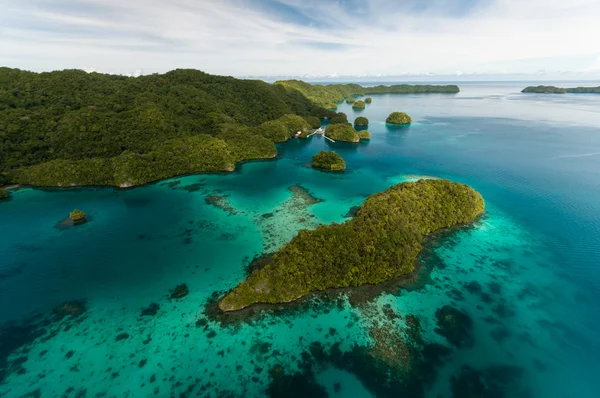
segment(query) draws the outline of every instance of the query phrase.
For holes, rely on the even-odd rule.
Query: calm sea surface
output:
[[[359,115],[369,117],[372,141],[356,145],[328,142],[318,135],[306,141],[293,140],[278,146],[279,160],[245,163],[235,173],[188,176],[126,191],[110,189],[18,190],[0,209],[0,396],[84,397],[289,396],[376,397],[600,397],[600,95],[551,95],[521,94],[524,83],[461,83],[458,95],[377,95],[362,113],[340,104],[351,120]],[[396,183],[426,176],[447,178],[471,185],[485,197],[488,212],[474,227],[453,233],[429,255],[431,268],[416,288],[383,294],[366,304],[352,306],[347,300],[264,314],[225,326],[205,314],[205,306],[215,292],[224,292],[244,279],[244,267],[257,255],[277,249],[302,229],[346,220],[347,212],[370,195]],[[470,343],[456,347],[437,331],[436,311],[448,304],[471,317]],[[398,353],[410,331],[409,313],[419,319],[423,344],[449,348],[433,359],[418,349],[409,349],[404,364],[385,360],[380,353]],[[324,149],[335,149],[345,158],[348,168],[343,174],[327,174],[307,167],[313,154]],[[65,301],[84,300],[87,310],[80,317],[57,320],[51,310]],[[92,221],[76,228],[61,229],[56,226],[74,208],[84,209]],[[383,121],[391,111],[405,111],[414,118],[409,128],[389,129]],[[385,368],[401,370],[413,389],[387,388]],[[186,282],[190,294],[179,300],[169,298],[169,291]],[[153,303],[159,307],[154,316],[141,314]],[[315,204],[304,192],[322,200]],[[391,333],[381,341],[381,329]],[[426,366],[411,367],[416,361]]]

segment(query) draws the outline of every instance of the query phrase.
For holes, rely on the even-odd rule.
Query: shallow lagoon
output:
[[[0,366],[8,369],[0,386],[0,396],[19,397],[38,390],[41,396],[147,396],[265,396],[272,369],[289,374],[310,365],[315,379],[332,396],[416,396],[406,390],[396,393],[373,388],[374,374],[347,370],[362,363],[359,356],[342,362],[314,356],[315,342],[347,352],[354,346],[373,347],[371,332],[382,325],[406,333],[410,313],[420,320],[423,340],[453,348],[428,374],[437,375],[426,382],[425,396],[451,396],[451,377],[470,374],[471,388],[455,387],[455,397],[470,396],[476,379],[488,383],[475,397],[501,389],[506,396],[560,397],[597,397],[600,393],[597,375],[600,364],[600,315],[595,306],[600,297],[600,115],[600,96],[583,95],[550,96],[518,93],[523,84],[462,84],[459,95],[377,95],[365,111],[357,112],[344,103],[339,107],[353,120],[358,114],[370,118],[371,142],[356,145],[327,142],[317,135],[307,141],[293,140],[278,147],[279,160],[243,164],[236,173],[187,176],[128,191],[109,189],[21,190],[0,206],[0,320],[4,325],[0,349]],[[431,268],[415,288],[382,295],[368,304],[353,307],[345,300],[309,305],[282,313],[257,315],[251,321],[224,326],[204,315],[204,306],[214,292],[227,290],[244,278],[244,268],[253,257],[281,246],[300,229],[343,220],[347,212],[370,194],[418,176],[444,177],[469,184],[482,193],[487,203],[487,215],[472,228],[458,231],[436,245],[433,255],[426,258]],[[447,304],[463,310],[473,319],[474,346],[457,349],[436,331],[436,311]],[[11,331],[33,315],[36,322],[48,318],[53,307],[66,300],[86,299],[87,310],[83,316],[20,331],[19,336],[32,336],[20,342]],[[325,148],[338,150],[349,167],[344,174],[323,173],[307,167],[313,154]],[[82,208],[93,220],[86,225],[64,230],[55,227],[73,208]],[[383,122],[390,111],[407,111],[415,121],[409,128],[389,129]],[[181,283],[187,283],[191,294],[179,300],[169,299],[169,290]],[[153,303],[160,305],[156,316],[141,316],[141,310]],[[299,393],[298,380],[283,380],[284,385]],[[387,308],[401,317],[386,316]],[[313,356],[301,356],[313,346]]]

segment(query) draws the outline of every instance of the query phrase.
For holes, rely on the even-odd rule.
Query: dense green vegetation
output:
[[[349,124],[346,114],[342,112],[338,112],[330,121],[330,125],[337,124]]]
[[[164,74],[133,78],[70,70],[41,74],[0,67],[0,179],[9,182],[51,186],[60,185],[136,185],[183,173],[232,170],[238,161],[276,156],[274,142],[284,142],[298,132],[313,128],[303,117],[332,117],[336,114],[314,104],[299,91],[263,82],[209,75],[195,70],[177,70]]]
[[[409,124],[413,121],[412,120],[410,116],[403,112],[394,112],[390,114],[386,120],[386,123],[390,124],[399,125],[404,125]]]
[[[408,94],[431,93],[441,93],[448,94],[461,92],[460,91],[459,87],[455,85],[414,85],[401,84],[388,86],[381,85],[373,87],[365,87],[364,94]]]
[[[303,118],[310,124],[313,129],[318,129],[320,126],[321,128],[321,122],[319,118],[317,117],[311,116],[307,116]]]
[[[362,140],[370,140],[371,138],[370,132],[367,130],[360,130],[362,131],[358,131],[359,139]]]
[[[537,86],[529,86],[522,90],[523,93],[549,93],[553,94],[576,93],[591,93],[600,94],[600,86],[596,87],[585,87],[565,88],[561,88],[553,86],[546,86],[541,85]]]
[[[7,199],[9,196],[9,192],[5,189],[0,187],[0,200]]]
[[[110,185],[125,187],[140,185],[178,175],[205,172],[233,171],[237,162],[244,160],[274,158],[277,153],[273,142],[281,142],[291,138],[297,131],[312,132],[311,126],[301,117],[294,115],[286,115],[280,118],[255,127],[247,127],[236,125],[225,125],[216,136],[202,134],[167,141],[146,154],[141,154],[125,151],[118,156],[110,158],[91,158],[79,160],[58,159],[33,166],[23,167],[12,171],[9,176],[11,180],[30,185],[45,186]]]
[[[343,171],[346,167],[345,161],[338,153],[331,151],[321,151],[313,156],[312,161],[312,167],[331,171]]]
[[[355,142],[359,142],[359,136],[355,129],[349,124],[333,124],[328,126],[325,132],[326,136],[336,141]]]
[[[364,102],[367,104],[373,103],[372,102],[372,98],[370,97],[366,97],[368,98],[365,98]]]
[[[433,93],[459,93],[459,88],[455,85],[406,85],[406,84],[387,86],[363,87],[357,84],[312,85],[298,80],[277,81],[274,85],[279,85],[289,90],[297,90],[314,102],[330,109],[337,109],[330,107],[332,103],[341,102],[346,98],[356,95],[364,96],[370,94],[386,94],[390,93],[394,94]]]
[[[470,222],[484,212],[484,202],[481,195],[468,186],[446,180],[421,180],[416,182],[398,184],[380,193],[372,195],[361,206],[355,217],[346,223],[320,227],[313,231],[304,230],[272,256],[265,267],[253,273],[223,298],[219,304],[220,308],[225,311],[237,310],[256,303],[277,303],[293,301],[313,291],[379,283],[406,275],[414,270],[415,261],[423,246],[423,237],[440,229]]]
[[[80,223],[86,220],[86,217],[84,212],[80,210],[75,209],[70,213],[69,218],[75,223]]]
[[[326,104],[325,107],[330,110],[337,110],[338,106],[337,104],[333,103],[328,103],[330,104]]]
[[[352,104],[356,101],[355,98],[351,97],[350,97],[346,99],[346,103],[348,104]]]
[[[360,110],[365,109],[366,106],[364,101],[360,100],[353,103],[352,108]]]
[[[365,117],[360,116],[355,119],[354,124],[356,126],[368,126],[369,124],[369,120]]]
[[[331,109],[337,109],[335,108],[330,108],[332,103],[341,102],[346,98],[356,94],[360,94],[363,89],[359,84],[344,84],[322,85],[314,85],[298,80],[288,80],[286,81],[279,81],[275,82],[275,86],[279,86],[283,87],[287,90],[295,90],[300,92],[309,99],[316,103]]]

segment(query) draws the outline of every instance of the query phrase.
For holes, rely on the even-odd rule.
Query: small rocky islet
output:
[[[411,118],[407,113],[403,112],[393,112],[387,117],[386,121],[386,124],[397,126],[408,125],[412,123],[412,119]]]
[[[346,169],[346,164],[343,158],[337,153],[333,151],[321,151],[313,156],[312,161],[312,167],[323,170],[332,171],[342,171]]]
[[[76,209],[69,214],[69,220],[71,221],[73,225],[79,225],[83,224],[87,222],[87,218],[84,212],[80,210]]]

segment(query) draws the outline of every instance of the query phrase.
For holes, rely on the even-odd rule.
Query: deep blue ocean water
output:
[[[453,348],[422,390],[427,397],[505,396],[510,397],[600,397],[600,217],[600,95],[549,95],[521,94],[522,83],[461,83],[458,95],[379,95],[360,113],[341,103],[340,107],[353,120],[358,114],[370,118],[371,141],[359,144],[330,143],[319,136],[278,145],[278,160],[245,163],[235,173],[187,176],[125,191],[106,188],[54,190],[20,189],[0,205],[0,365],[0,396],[21,397],[34,391],[44,397],[75,397],[266,396],[273,367],[290,374],[302,369],[302,355],[317,341],[327,348],[339,342],[343,351],[375,345],[369,332],[383,323],[399,331],[406,330],[408,313],[419,318],[424,340]],[[469,184],[484,195],[488,212],[473,228],[460,230],[434,249],[438,259],[423,286],[382,295],[366,306],[351,306],[347,300],[326,310],[310,307],[282,314],[268,313],[228,326],[206,316],[204,309],[213,292],[226,291],[244,279],[244,267],[253,257],[280,247],[302,229],[344,220],[347,212],[370,195],[396,183],[423,177],[441,177]],[[349,397],[384,396],[360,372],[314,362],[314,379],[332,396]],[[436,311],[447,304],[464,311],[473,319],[474,346],[455,349],[436,330]],[[307,166],[313,154],[324,149],[337,150],[349,166],[345,173],[333,174],[316,171]],[[53,307],[70,300],[86,300],[87,310],[81,317],[47,323]],[[55,227],[74,207],[85,211],[92,221],[68,230]],[[414,118],[411,127],[390,129],[383,121],[391,111],[405,111]],[[182,283],[188,284],[190,294],[179,300],[169,299],[169,290]],[[469,388],[457,384],[469,370],[477,372]],[[294,188],[299,185],[321,201],[314,205]],[[152,302],[160,305],[156,316],[140,316]],[[383,308],[392,308],[401,318],[385,320]],[[220,207],[206,201],[212,195],[223,197]],[[419,396],[404,390],[387,396]]]

